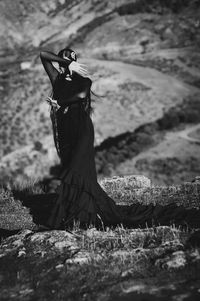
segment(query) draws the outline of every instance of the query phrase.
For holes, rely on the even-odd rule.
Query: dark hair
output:
[[[59,51],[57,55],[62,58],[65,56],[66,57],[73,61],[77,61],[77,56],[74,50],[70,49],[72,48],[65,47],[65,48]],[[89,91],[85,104],[85,111],[90,115],[94,112],[94,108],[91,106],[91,102],[95,102],[93,101],[95,100],[91,99],[91,93],[96,96],[92,91]],[[60,67],[60,64],[59,65]]]
[[[65,56],[66,57],[73,61],[77,61],[77,56],[74,50],[71,49],[66,47],[66,48],[63,49],[59,51],[57,55],[62,58]],[[60,67],[60,64],[59,65]]]
[[[57,115],[55,107],[52,104],[51,108],[50,115],[52,121],[53,133],[54,140],[56,149],[59,156],[61,159],[61,154],[60,150],[58,133],[57,126]],[[98,98],[103,97],[101,96],[96,94],[90,89],[88,94],[84,105],[85,107],[85,111],[90,115],[94,112],[94,108],[91,105],[92,102],[95,102],[95,99],[91,98],[91,93],[94,97],[95,96]],[[67,57],[73,61],[76,61],[77,59],[76,53],[71,49],[69,48],[63,48],[65,49],[60,50],[58,54],[56,54],[60,57],[66,56]],[[53,88],[51,92],[51,97],[53,97]]]

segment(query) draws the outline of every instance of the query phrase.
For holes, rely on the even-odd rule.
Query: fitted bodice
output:
[[[89,78],[85,78],[76,74],[74,74],[71,81],[65,79],[65,77],[63,74],[59,74],[57,77],[53,87],[53,98],[57,100],[57,102],[61,107],[70,105],[71,104],[80,103],[80,99],[78,98],[78,94],[82,92],[88,92],[90,88],[91,84],[91,80]],[[77,101],[76,98],[76,94],[77,96]]]

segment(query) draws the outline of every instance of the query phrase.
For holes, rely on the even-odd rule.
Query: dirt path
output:
[[[132,82],[137,81],[135,82],[141,81],[146,85],[150,87],[155,87],[156,86],[158,90],[162,90],[166,95],[174,90],[180,93],[180,96],[189,90],[194,91],[192,93],[199,92],[199,89],[183,82],[183,81],[177,79],[172,76],[163,73],[153,68],[148,67],[138,66],[118,61],[113,61],[89,59],[83,59],[84,63],[94,66],[95,65],[113,70],[113,74],[116,73],[116,79],[120,80],[127,79]],[[103,80],[103,78],[98,81],[100,84]]]
[[[195,143],[200,144],[200,139],[197,139],[189,136],[190,133],[191,135],[191,133],[200,129],[200,124],[196,124],[198,125],[195,125],[191,127],[187,128],[180,132],[179,132],[178,136],[187,140]]]
[[[153,122],[162,117],[164,111],[179,104],[190,95],[195,93],[199,93],[200,89],[194,87],[174,77],[163,73],[153,68],[134,65],[117,61],[111,61],[92,59],[86,59],[81,61],[88,65],[88,69],[91,70],[93,83],[92,87],[93,91],[100,95],[106,95],[106,98],[101,99],[103,103],[97,104],[93,119],[96,131],[96,140],[98,145],[108,137],[113,137],[127,131],[133,131],[140,126],[146,123]],[[102,116],[106,117],[102,120]]]
[[[200,77],[200,72],[199,68],[194,66],[190,67],[184,60],[181,60],[181,57],[186,57],[191,55],[191,53],[197,57],[199,57],[200,58],[199,52],[195,51],[193,47],[187,47],[180,49],[181,48],[177,48],[171,49],[172,48],[167,49],[163,49],[155,50],[152,52],[148,52],[143,55],[140,54],[135,56],[136,59],[144,60],[153,59],[158,59],[160,58],[166,60],[173,60],[175,65],[183,69],[184,72],[187,72],[194,76],[198,78]]]

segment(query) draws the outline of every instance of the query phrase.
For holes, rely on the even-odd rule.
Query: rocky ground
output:
[[[165,227],[159,227],[155,229],[135,230],[128,231],[121,228],[104,232],[91,228],[84,232],[78,229],[72,233],[64,231],[56,231],[37,233],[24,229],[20,234],[11,236],[3,241],[0,248],[1,276],[1,300],[49,300],[95,300],[145,300],[166,300],[166,296],[170,300],[199,300],[199,278],[200,258],[199,247],[193,246],[188,242],[197,232],[190,235],[175,228]]]
[[[176,226],[175,224],[131,229],[126,228],[121,225],[115,228],[105,228],[98,230],[91,225],[87,230],[82,230],[76,222],[71,230],[55,230],[39,232],[34,231],[34,224],[45,219],[51,202],[50,195],[45,197],[44,191],[38,185],[28,184],[23,187],[6,187],[0,191],[0,234],[1,238],[0,251],[0,266],[1,300],[110,300],[167,300],[198,300],[199,296],[200,249],[199,238],[200,233],[197,227],[190,228],[186,225]],[[199,211],[199,198],[200,188],[198,182],[176,187],[169,187],[167,191],[165,187],[153,187],[147,177],[121,177],[105,178],[100,183],[103,189],[119,204],[127,204],[136,203],[148,204],[152,203],[165,205],[176,202],[177,206],[187,209],[194,208]],[[40,200],[43,194],[43,201]]]

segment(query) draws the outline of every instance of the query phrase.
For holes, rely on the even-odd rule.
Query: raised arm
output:
[[[65,59],[58,56],[51,52],[46,51],[42,51],[41,53],[40,51],[40,57],[45,70],[47,73],[49,77],[52,84],[53,85],[58,74],[59,73],[57,69],[53,66],[52,62],[56,62],[60,64],[61,66],[65,67],[65,68],[69,66],[69,65],[72,61],[70,59],[66,58]]]
[[[51,81],[52,85],[53,85],[58,74],[59,73],[57,69],[53,66],[52,62],[56,62],[59,63],[60,66],[65,68],[68,67],[69,69],[69,71],[72,75],[72,72],[78,73],[80,75],[84,77],[88,77],[88,73],[86,69],[84,64],[81,64],[75,61],[73,61],[66,57],[64,58],[62,58],[58,56],[51,52],[46,51],[42,51],[41,53],[40,51],[40,57],[45,70],[47,73]]]

